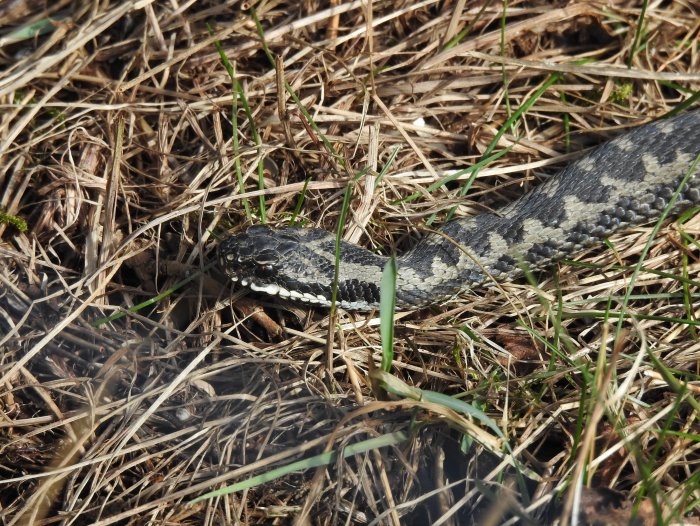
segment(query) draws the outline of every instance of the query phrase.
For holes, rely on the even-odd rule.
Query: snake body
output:
[[[697,110],[636,128],[606,143],[566,167],[562,172],[498,211],[452,221],[443,225],[438,232],[427,235],[409,251],[397,258],[396,303],[400,309],[413,309],[443,301],[473,287],[497,280],[510,280],[522,273],[523,263],[532,269],[537,269],[602,240],[621,228],[648,222],[658,218],[675,198],[672,214],[700,204],[700,170],[694,163],[700,152],[700,111]],[[254,226],[221,242],[218,253],[219,263],[231,280],[252,290],[325,307],[330,306],[336,254],[335,235],[319,229],[292,227],[273,229],[266,226]],[[387,258],[344,241],[341,246],[336,302],[339,307],[352,310],[366,310],[378,307],[382,272]]]

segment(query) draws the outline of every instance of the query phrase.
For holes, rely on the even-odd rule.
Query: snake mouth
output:
[[[229,279],[234,283],[252,291],[295,301],[300,301],[309,304],[321,306],[329,306],[330,304],[327,299],[322,295],[317,295],[306,292],[301,292],[289,290],[274,283],[265,283],[257,282],[251,279],[237,276],[229,273]]]
[[[252,272],[258,267],[254,266],[247,271],[240,269],[235,269],[233,263],[238,260],[230,254],[220,254],[219,260],[220,266],[228,277],[234,284],[239,285],[252,291],[295,301],[298,301],[319,306],[330,306],[330,303],[324,295],[298,291],[288,289],[274,282],[260,281],[250,276],[250,272]]]

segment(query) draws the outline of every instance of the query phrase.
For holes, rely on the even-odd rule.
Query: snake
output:
[[[526,270],[539,270],[604,240],[616,231],[650,222],[700,205],[700,110],[693,110],[636,127],[597,147],[566,166],[562,171],[503,207],[494,211],[448,221],[438,229],[427,234],[405,253],[396,257],[395,306],[406,311],[448,301],[473,288],[516,279]],[[323,229],[294,226],[275,228],[264,225],[254,225],[223,240],[218,245],[218,264],[231,281],[250,290],[319,307],[330,307],[334,299],[337,307],[354,311],[368,311],[378,307],[383,270],[389,257],[345,241],[336,246],[336,235]],[[336,298],[332,293],[337,272]]]

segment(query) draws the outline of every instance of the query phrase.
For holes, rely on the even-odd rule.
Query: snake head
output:
[[[316,304],[325,304],[329,296],[333,275],[333,262],[317,256],[311,246],[322,247],[319,252],[330,250],[332,255],[335,237],[322,230],[293,227],[275,229],[262,225],[257,225],[248,228],[245,232],[229,237],[220,243],[218,251],[218,260],[222,269],[233,282],[254,291]]]

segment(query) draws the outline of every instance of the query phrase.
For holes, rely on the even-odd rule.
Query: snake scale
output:
[[[522,273],[523,263],[532,269],[537,269],[602,240],[618,229],[651,221],[659,217],[677,192],[672,214],[700,204],[700,170],[696,167],[684,186],[679,188],[700,153],[700,109],[636,128],[606,143],[569,165],[557,175],[496,212],[447,222],[435,233],[427,235],[406,253],[397,258],[396,305],[403,309],[414,309],[446,300],[468,289],[497,280],[510,280]],[[335,264],[335,235],[320,229],[293,227],[275,229],[259,225],[221,241],[218,252],[219,264],[232,281],[256,291],[324,307],[330,306]],[[336,302],[339,307],[351,310],[368,310],[378,306],[382,271],[387,258],[344,241],[340,248],[340,261]]]

